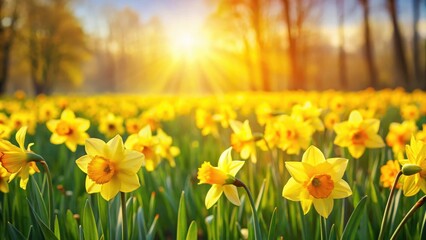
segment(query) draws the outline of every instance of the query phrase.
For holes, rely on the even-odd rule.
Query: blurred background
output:
[[[59,93],[102,93],[189,94],[222,93],[237,91],[324,90],[328,89],[357,90],[372,87],[378,89],[401,86],[408,90],[417,88],[426,89],[426,0],[158,0],[0,0],[0,94],[6,94],[21,90],[30,95]]]

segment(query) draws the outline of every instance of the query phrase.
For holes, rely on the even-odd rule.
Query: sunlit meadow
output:
[[[352,93],[335,91],[319,92],[236,93],[219,96],[160,96],[102,95],[89,97],[75,96],[42,96],[30,99],[21,93],[1,100],[0,183],[0,238],[7,239],[284,239],[426,239],[424,206],[426,189],[426,127],[426,93],[419,91],[408,93],[401,89],[376,91],[369,89]]]

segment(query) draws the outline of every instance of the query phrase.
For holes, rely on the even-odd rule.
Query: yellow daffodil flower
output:
[[[103,134],[108,137],[111,137],[117,134],[122,134],[124,131],[123,122],[123,118],[115,115],[109,112],[106,116],[102,117],[101,117],[99,125],[99,131]]]
[[[156,137],[158,141],[158,144],[156,149],[156,153],[161,157],[167,159],[171,167],[175,167],[176,165],[174,158],[178,155],[180,154],[180,150],[177,146],[172,146],[172,143],[173,139],[165,133],[162,129],[158,129]]]
[[[228,128],[230,124],[230,121],[232,121],[236,119],[237,115],[236,113],[230,105],[226,104],[222,104],[218,106],[217,112],[213,115],[213,119],[217,122],[221,122],[220,123],[223,128]]]
[[[317,212],[322,216],[327,218],[333,209],[334,199],[346,198],[352,194],[352,192],[347,182],[342,179],[348,160],[341,158],[332,158],[326,160],[322,152],[314,146],[310,146],[303,155],[301,162],[286,162],[286,167],[292,177],[289,180],[284,187],[282,193],[283,197],[293,201],[300,201],[304,214],[307,214],[313,204]]]
[[[231,143],[232,147],[236,152],[240,153],[241,158],[245,160],[250,158],[253,163],[257,162],[255,141],[253,137],[252,132],[248,120],[243,122],[233,120],[229,122],[233,132],[231,135]]]
[[[335,144],[342,147],[348,147],[350,154],[355,158],[360,158],[364,153],[366,148],[380,148],[385,146],[384,142],[378,134],[380,123],[380,121],[376,119],[368,119],[364,120],[360,113],[355,110],[350,113],[349,120],[335,125],[334,129],[337,135],[334,141]]]
[[[31,134],[33,134],[35,130],[36,119],[34,113],[29,111],[18,111],[13,113],[12,113],[9,119],[9,124],[11,128],[15,130],[19,130],[20,128],[25,126],[27,127],[27,131]]]
[[[293,107],[291,116],[295,118],[300,118],[305,122],[312,126],[315,131],[324,131],[324,125],[320,118],[319,118],[321,114],[322,110],[312,105],[312,103],[308,101],[304,105],[300,105],[298,104]]]
[[[422,130],[417,132],[416,135],[416,139],[421,141],[425,143],[426,143],[426,124],[422,124]]]
[[[21,127],[16,134],[16,140],[19,146],[19,148],[6,140],[0,140],[0,153],[1,155],[0,160],[1,164],[8,172],[12,174],[9,181],[16,177],[16,176],[20,177],[20,187],[25,190],[30,175],[34,174],[36,172],[40,172],[34,161],[30,161],[30,160],[27,154],[31,152],[30,147],[34,144],[30,143],[27,149],[24,148],[27,127]]]
[[[145,168],[149,171],[153,171],[160,162],[161,158],[156,152],[156,148],[158,144],[158,139],[152,135],[150,125],[147,125],[138,132],[140,133],[130,135],[125,142],[125,148],[130,149],[143,153],[145,157]]]
[[[406,164],[413,164],[419,166],[421,169],[421,171],[415,174],[408,176],[402,175],[401,180],[403,183],[402,189],[405,196],[412,196],[416,194],[421,190],[426,194],[426,144],[421,141],[417,140],[413,137],[412,137],[409,145],[406,146],[406,152],[408,159],[400,160],[402,167]]]
[[[206,110],[202,108],[200,108],[196,110],[195,119],[196,117],[196,126],[200,129],[203,136],[207,136],[207,135],[211,134],[216,137],[218,134],[217,124],[215,120],[214,119],[212,114]]]
[[[38,110],[38,121],[42,123],[49,121],[49,120],[57,118],[58,114],[59,116],[59,111],[57,107],[51,102],[46,102],[42,104]]]
[[[4,193],[10,192],[9,191],[9,189],[8,182],[11,175],[0,163],[0,191]]]
[[[386,142],[388,146],[392,147],[392,149],[394,153],[398,159],[402,159],[405,148],[405,146],[409,141],[412,135],[416,133],[417,131],[417,127],[413,121],[405,121],[401,123],[397,123],[395,122],[391,123],[389,127],[389,131],[386,137]]]
[[[340,118],[339,114],[338,114],[334,112],[330,112],[325,115],[324,120],[325,127],[329,130],[333,130],[335,125],[336,124],[340,122]]]
[[[309,146],[314,129],[307,123],[299,119],[294,118],[286,115],[282,115],[276,120],[280,122],[279,129],[280,127],[280,141],[278,147],[284,151],[288,154],[298,155],[301,149],[305,149]]]
[[[81,170],[87,174],[85,185],[86,189],[89,194],[99,192],[104,199],[108,201],[116,196],[118,192],[130,192],[136,190],[140,185],[137,173],[145,161],[142,153],[136,151],[125,149],[121,136],[117,135],[106,143],[100,139],[92,138],[86,139],[85,148],[87,155],[85,155],[76,160],[76,163]]]
[[[236,160],[232,160],[231,153],[231,148],[227,148],[221,155],[218,162],[218,166],[214,167],[208,162],[204,162],[198,170],[198,174],[199,184],[211,184],[212,186],[208,192],[205,199],[205,204],[208,209],[212,207],[218,200],[223,192],[230,202],[238,206],[240,205],[240,200],[238,194],[237,187],[231,184],[235,181],[235,175],[241,168],[244,164],[244,161]]]
[[[273,110],[269,103],[265,103],[267,102],[263,102],[256,106],[255,111],[258,123],[263,126],[264,125],[269,122],[273,118],[272,114]]]
[[[396,176],[400,170],[400,165],[398,161],[399,160],[389,160],[385,165],[381,166],[380,170],[381,174],[380,179],[380,183],[381,183],[383,187],[388,188],[392,187],[393,184]],[[396,188],[400,188],[401,184],[399,183],[397,183]]]
[[[126,132],[129,134],[134,134],[139,132],[142,128],[144,126],[141,120],[142,119],[134,118],[129,118],[125,120],[125,124]]]
[[[65,144],[72,152],[76,152],[77,145],[84,145],[85,141],[89,136],[86,132],[90,126],[90,121],[86,119],[80,118],[76,118],[74,112],[69,109],[65,109],[62,113],[60,119],[56,119],[50,120],[46,123],[47,127],[52,133],[50,140],[51,143],[56,144]]]
[[[416,121],[420,116],[420,112],[419,107],[413,104],[406,104],[402,106],[401,107],[401,115],[404,120],[412,121]]]

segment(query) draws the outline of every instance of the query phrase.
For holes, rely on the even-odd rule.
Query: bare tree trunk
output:
[[[291,12],[290,8],[290,4],[289,0],[282,0],[283,5],[284,17],[286,25],[287,35],[289,53],[290,61],[289,60],[290,70],[289,89],[293,90],[297,89],[299,84],[296,82],[301,81],[302,81],[302,79],[298,79],[298,58],[296,46],[296,42],[293,35],[292,28],[292,23],[290,13]]]
[[[8,79],[9,75],[10,59],[10,55],[13,43],[15,38],[16,32],[16,24],[18,17],[18,11],[17,7],[18,7],[17,1],[15,1],[14,9],[11,17],[11,21],[9,26],[5,26],[0,23],[0,50],[1,48],[0,57],[0,94],[4,94],[6,90],[6,86]],[[0,18],[4,17],[3,16],[4,5],[5,1],[4,0],[0,0]]]
[[[375,88],[379,87],[378,86],[378,80],[376,66],[374,60],[374,51],[371,36],[370,26],[369,19],[369,1],[367,0],[359,0],[363,10],[363,14],[364,36],[364,43],[365,57],[366,59],[369,76],[370,81],[370,85]]]
[[[250,49],[250,45],[247,38],[244,36],[243,35],[243,40],[245,49],[244,53],[244,57],[247,69],[248,74],[249,88],[251,91],[255,91],[257,89],[255,80],[257,79],[254,77],[252,59],[251,60]]]
[[[345,42],[344,21],[345,11],[344,0],[336,0],[336,4],[339,12],[338,15],[338,20],[339,42],[339,78],[342,89],[348,89],[347,74],[346,61],[345,46]]]
[[[256,41],[258,49],[258,62],[260,70],[261,77],[261,81],[263,85],[263,89],[261,90],[267,91],[271,91],[271,82],[269,74],[269,71],[266,58],[267,56],[264,42],[262,38],[261,16],[261,12],[262,10],[260,0],[255,0],[253,1],[252,2],[252,8],[251,6],[252,14],[252,22],[255,34]]]
[[[398,69],[399,76],[406,87],[410,87],[411,81],[409,74],[408,65],[405,56],[404,45],[403,40],[398,23],[398,20],[395,0],[387,0],[388,11],[391,18],[393,29],[393,38],[395,54],[395,59],[396,69]]]
[[[414,0],[413,3],[413,49],[412,47],[413,53],[413,57],[414,77],[414,81],[416,86],[421,86],[422,78],[422,74],[420,64],[420,55],[419,38],[420,40],[418,29],[418,24],[420,16],[420,10],[421,0]]]

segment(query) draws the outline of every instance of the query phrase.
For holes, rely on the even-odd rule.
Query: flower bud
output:
[[[415,164],[407,164],[403,165],[403,166],[401,170],[404,175],[409,176],[420,172],[422,169],[421,167]]]

